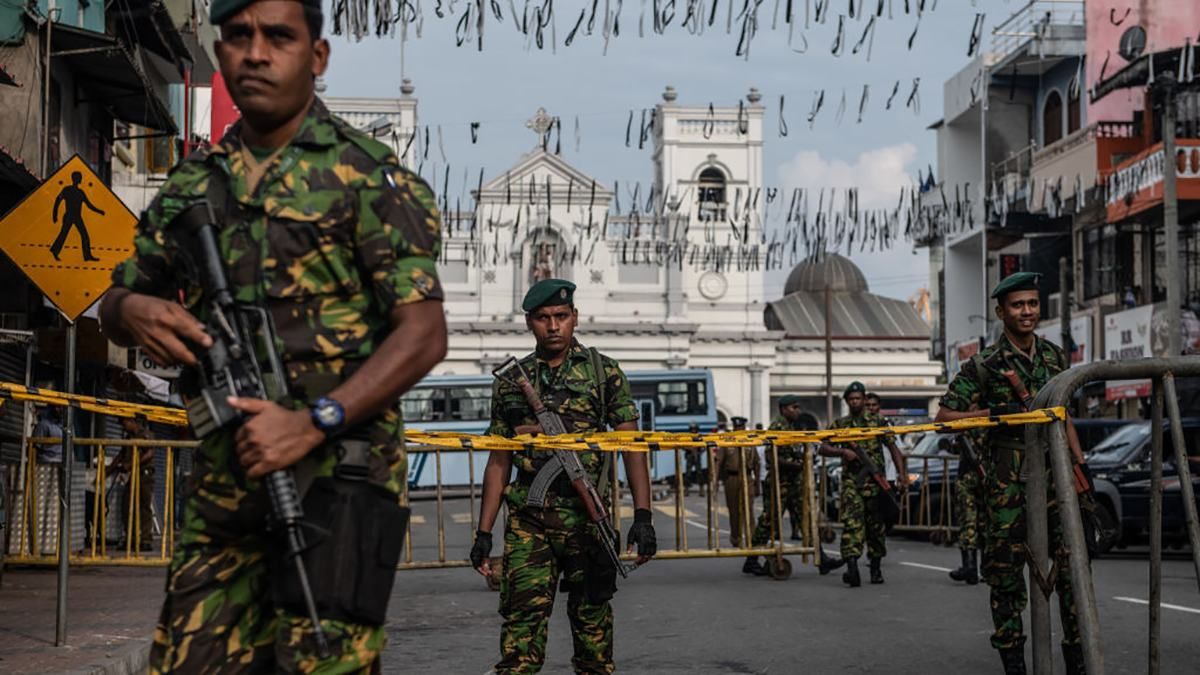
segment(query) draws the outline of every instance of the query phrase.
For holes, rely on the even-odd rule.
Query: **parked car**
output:
[[[1088,454],[1088,461],[1097,485],[1097,502],[1116,525],[1117,533],[1113,545],[1121,547],[1146,539],[1149,531],[1149,516],[1152,427],[1148,420],[1131,424],[1115,432]],[[1174,460],[1173,442],[1168,423],[1164,422],[1163,444],[1163,538],[1165,543],[1179,545],[1187,542],[1181,488]],[[1200,457],[1200,416],[1182,419],[1185,448],[1189,457]],[[1194,462],[1191,467],[1193,490],[1200,494],[1200,468]]]

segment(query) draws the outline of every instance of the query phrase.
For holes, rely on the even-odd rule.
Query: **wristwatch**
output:
[[[329,397],[319,397],[311,408],[311,415],[314,425],[328,436],[340,431],[345,421],[345,410],[339,402]]]

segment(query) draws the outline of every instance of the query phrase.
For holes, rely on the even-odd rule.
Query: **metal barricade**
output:
[[[198,442],[177,440],[78,438],[74,440],[75,448],[88,448],[88,465],[95,474],[89,480],[82,505],[91,515],[84,518],[84,545],[70,545],[72,564],[93,565],[160,566],[167,564],[174,548],[177,498],[177,477],[180,453],[198,447]],[[19,495],[14,501],[14,517],[5,564],[52,565],[58,563],[58,513],[51,514],[46,499],[54,500],[54,508],[61,508],[64,497],[58,484],[59,464],[38,463],[38,449],[44,446],[62,444],[61,438],[28,438],[24,475],[20,477]],[[153,480],[148,484],[144,478],[154,475],[144,469],[142,455],[145,448],[161,454],[164,468],[162,498],[155,499]],[[146,532],[152,532],[151,540],[158,540],[147,552],[140,545]],[[144,500],[149,502],[151,518],[146,522],[141,506]],[[111,548],[109,542],[120,542]]]
[[[813,452],[804,453],[801,545],[786,543],[782,534],[783,508],[779,472],[770,472],[772,498],[767,513],[768,543],[753,546],[752,537],[757,522],[751,478],[743,462],[736,478],[742,497],[740,539],[728,546],[722,545],[722,519],[736,516],[716,503],[721,482],[715,474],[710,446],[706,471],[707,485],[703,520],[686,503],[683,452],[680,448],[650,450],[654,453],[668,453],[674,460],[674,472],[667,482],[654,485],[651,491],[670,492],[669,499],[656,501],[652,506],[658,513],[659,550],[656,556],[658,560],[766,556],[771,577],[782,580],[791,575],[791,565],[786,557],[798,555],[804,563],[818,564],[816,489],[813,468]],[[415,513],[410,520],[403,557],[399,566],[401,570],[460,567],[471,565],[466,557],[476,527],[479,487],[475,481],[476,450],[470,447],[461,449],[432,446],[409,446],[410,463],[414,456],[423,453],[431,454],[437,478],[434,488],[409,492],[410,507],[419,501],[433,501],[434,533],[432,539],[415,528],[426,524],[423,514]],[[469,485],[446,487],[443,483],[442,460],[445,453],[468,453]],[[626,488],[621,484],[618,463],[613,461],[609,489],[613,505],[612,514],[614,528],[620,531],[623,519],[632,514],[632,506],[622,501]],[[469,527],[467,542],[456,555],[447,551],[447,530],[454,525]],[[450,495],[467,498],[469,517],[459,513],[451,514],[448,523],[447,500]],[[778,448],[768,443],[766,447],[774,467],[778,456]],[[698,547],[696,537],[689,536],[689,528],[704,531]],[[423,559],[417,554],[421,549],[436,553],[434,559]],[[674,545],[664,545],[664,532],[672,532]],[[623,552],[622,559],[633,560],[635,555]],[[666,516],[671,522],[664,524],[661,517]]]
[[[1149,378],[1153,379],[1150,533],[1150,580],[1148,654],[1148,673],[1155,675],[1159,672],[1159,640],[1161,603],[1163,415],[1164,395],[1174,443],[1175,461],[1179,475],[1193,563],[1200,583],[1200,533],[1189,467],[1180,426],[1180,415],[1174,380],[1175,376],[1200,376],[1200,356],[1101,362],[1075,367],[1054,377],[1037,395],[1033,407],[1064,406],[1079,388],[1091,381]],[[1027,452],[1023,473],[1027,473],[1028,549],[1038,570],[1048,570],[1048,527],[1046,470],[1045,461],[1048,455],[1055,496],[1066,539],[1070,575],[1087,672],[1091,675],[1103,675],[1104,669],[1099,620],[1079,504],[1075,489],[1066,422],[1057,421],[1047,425],[1033,425],[1026,427],[1026,443],[1028,448],[1047,447],[1049,453]],[[1030,605],[1034,674],[1049,675],[1053,672],[1049,599],[1030,578]]]

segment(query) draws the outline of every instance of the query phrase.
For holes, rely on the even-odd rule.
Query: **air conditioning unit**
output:
[[[1047,305],[1045,309],[1042,313],[1042,320],[1058,319],[1061,313],[1062,293],[1058,292],[1049,295]]]

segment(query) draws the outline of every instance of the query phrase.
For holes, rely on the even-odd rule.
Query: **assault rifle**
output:
[[[974,472],[982,479],[986,478],[985,470],[981,462],[980,456],[973,440],[966,431],[958,435],[957,439],[959,443],[961,459],[974,467]]]
[[[900,521],[900,508],[894,490],[887,480],[886,476],[865,450],[856,442],[852,442],[848,444],[856,455],[860,468],[855,477],[860,480],[865,476],[869,476],[880,488],[884,498],[879,502],[880,514],[887,525],[894,525]],[[905,470],[905,467],[897,467],[897,470]]]
[[[550,462],[556,462],[560,467],[545,467],[554,475],[561,471],[566,473],[573,489],[582,502],[590,519],[596,527],[597,541],[621,577],[626,577],[637,565],[627,565],[620,560],[617,534],[613,528],[604,500],[590,480],[576,452],[565,450],[554,450]],[[549,435],[562,435],[568,433],[557,413],[546,408],[517,359],[511,357],[492,372],[494,376],[518,388],[526,398],[543,432]]]
[[[984,361],[984,365],[999,372],[1009,383],[1018,399],[1018,403],[1025,412],[1032,410],[1034,398],[1004,356],[1002,352],[998,350],[990,357]],[[1066,422],[1068,426],[1067,434],[1068,444],[1072,452],[1073,459],[1072,466],[1076,493],[1081,494],[1092,492],[1094,488],[1090,476],[1090,471],[1083,459],[1082,451],[1071,420],[1068,418]]]
[[[187,406],[189,421],[196,437],[203,439],[223,429],[243,423],[246,416],[227,402],[229,396],[280,401],[286,390],[282,362],[276,350],[273,323],[263,307],[236,303],[231,293],[217,242],[215,218],[210,204],[206,199],[186,209],[173,219],[165,231],[188,253],[183,262],[200,281],[208,316],[204,329],[214,342],[207,351],[194,344],[188,346],[198,358],[199,394],[190,398]],[[302,524],[304,516],[296,482],[290,468],[269,472],[263,479],[269,498],[274,522],[284,531],[288,558],[293,560],[320,657],[329,658],[329,646],[318,616],[302,555],[306,547]],[[259,354],[265,357],[266,369],[259,359]]]

